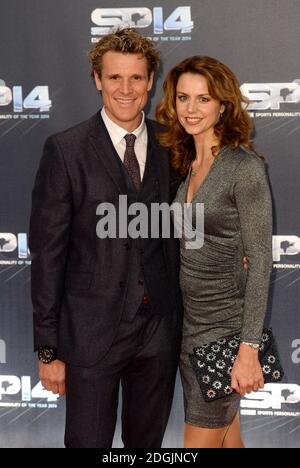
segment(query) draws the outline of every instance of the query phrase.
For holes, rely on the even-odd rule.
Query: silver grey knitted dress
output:
[[[181,238],[181,264],[180,279],[184,305],[184,316],[182,350],[180,361],[180,370],[184,393],[185,411],[185,421],[193,425],[210,428],[224,427],[231,423],[239,408],[240,398],[236,393],[214,402],[207,403],[203,399],[188,358],[194,347],[236,333],[240,334],[243,341],[259,343],[265,315],[272,262],[272,207],[270,191],[264,161],[253,152],[243,147],[233,150],[225,146],[213,163],[205,179],[194,196],[192,204],[204,203],[204,246],[199,249],[187,249],[185,240]],[[190,176],[190,172],[186,179],[179,188],[174,202],[185,203]],[[250,260],[247,274],[243,268],[243,258],[246,254]]]

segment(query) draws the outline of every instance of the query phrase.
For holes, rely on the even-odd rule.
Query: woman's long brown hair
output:
[[[202,75],[206,78],[208,86],[208,90],[211,97],[218,100],[226,107],[221,119],[217,123],[214,129],[220,148],[227,145],[233,148],[242,145],[252,149],[250,138],[252,126],[250,118],[245,108],[249,101],[241,94],[238,80],[232,71],[224,64],[214,58],[203,56],[194,56],[184,60],[173,68],[168,74],[163,85],[164,95],[156,110],[156,119],[165,126],[166,130],[159,135],[159,139],[162,146],[172,151],[172,164],[178,172],[181,177],[184,177],[187,173],[191,163],[195,157],[195,150],[193,137],[187,133],[178,120],[176,110],[176,90],[179,77],[184,73],[189,73]]]

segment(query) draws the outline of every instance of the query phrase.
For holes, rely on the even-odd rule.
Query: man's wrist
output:
[[[44,346],[40,346],[38,349],[38,357],[39,361],[45,364],[48,364],[57,359],[57,350],[55,347],[51,347],[46,345]]]

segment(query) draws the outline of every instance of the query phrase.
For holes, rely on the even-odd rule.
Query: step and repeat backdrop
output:
[[[300,30],[300,2],[295,0],[229,0],[145,1],[91,0],[1,0],[0,5],[0,447],[63,447],[64,399],[43,390],[37,372],[37,359],[33,352],[31,303],[30,298],[30,254],[28,248],[28,231],[32,185],[41,155],[43,143],[47,136],[82,121],[97,111],[101,103],[89,74],[89,66],[86,53],[94,43],[113,27],[123,24],[134,26],[157,44],[162,56],[162,67],[147,110],[149,116],[153,117],[156,105],[161,97],[162,81],[168,69],[187,56],[201,54],[216,57],[230,66],[238,75],[244,94],[252,101],[249,111],[254,120],[256,148],[268,161],[275,211],[273,246],[274,265],[267,318],[276,335],[285,371],[284,381],[279,384],[268,384],[263,390],[242,399],[241,414],[243,435],[247,447],[300,447],[300,219],[299,215],[300,189],[300,64],[299,58]],[[181,447],[183,418],[182,393],[178,378],[172,412],[164,441],[164,447]],[[121,447],[119,422],[114,445]]]

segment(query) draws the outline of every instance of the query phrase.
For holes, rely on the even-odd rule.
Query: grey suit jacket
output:
[[[77,365],[90,366],[100,360],[110,347],[119,326],[125,293],[130,252],[126,247],[126,239],[98,239],[96,233],[97,216],[96,211],[99,202],[110,202],[117,206],[120,194],[126,194],[126,185],[116,158],[113,146],[100,114],[99,112],[90,119],[74,127],[47,139],[33,190],[29,242],[32,259],[32,300],[34,312],[34,348],[44,345],[57,347],[59,359]],[[171,202],[177,187],[177,179],[173,177],[168,155],[157,143],[156,134],[160,127],[153,121],[146,119],[149,145],[147,157],[154,158],[158,169],[160,202]],[[164,239],[164,251],[171,287],[167,293],[176,305],[172,312],[177,314],[180,323],[182,311],[180,291],[178,282],[179,258],[177,239]]]

